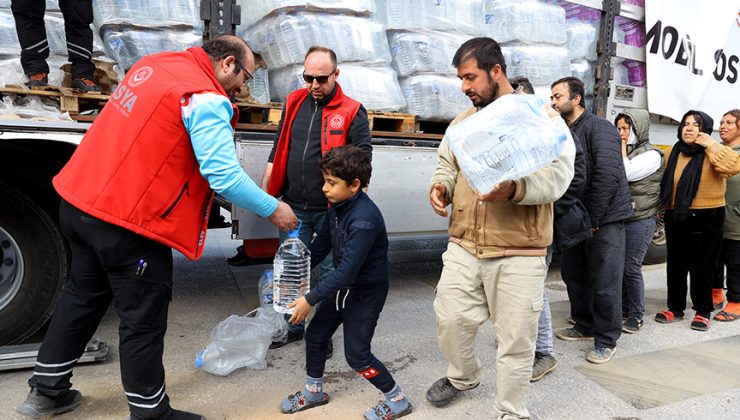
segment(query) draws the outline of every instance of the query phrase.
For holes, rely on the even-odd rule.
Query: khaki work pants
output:
[[[457,244],[449,243],[447,251],[442,255],[444,266],[437,288],[434,306],[437,322],[437,336],[440,347],[448,360],[447,377],[456,388],[464,390],[477,386],[481,379],[482,362],[474,355],[474,344],[478,329],[489,317],[494,325],[497,343],[496,372],[497,393],[495,403],[500,419],[530,419],[528,410],[524,407],[525,393],[530,381],[536,341],[538,317],[543,305],[543,291],[546,272],[545,257],[518,256],[484,259],[480,260]]]

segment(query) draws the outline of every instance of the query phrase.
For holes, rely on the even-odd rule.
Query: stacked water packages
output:
[[[27,79],[23,72],[20,62],[21,47],[18,40],[14,18],[10,9],[11,1],[1,0],[0,5],[0,73],[2,77],[0,84],[23,84]],[[48,44],[49,56],[48,63],[50,68],[49,81],[51,85],[61,85],[65,74],[59,68],[68,61],[68,55],[64,25],[64,20],[59,8],[58,2],[54,0],[46,0],[46,12],[44,18]],[[94,35],[93,56],[102,56],[102,44],[99,37]],[[41,44],[38,48],[43,49],[47,44]]]
[[[237,28],[237,33],[246,39],[252,48],[264,58],[270,70],[270,92],[273,100],[284,101],[289,93],[306,86],[302,76],[304,56],[310,47],[316,45],[329,48],[335,51],[340,72],[338,80],[345,94],[361,102],[368,110],[387,111],[399,111],[406,105],[395,74],[390,65],[391,59],[384,26],[374,18],[375,3],[371,1],[310,1],[306,2],[269,0],[257,6],[258,14],[265,14],[260,20],[250,26],[244,24],[254,22],[254,18],[245,19],[243,7],[243,24]]]
[[[484,14],[485,23],[483,27],[485,35],[491,37],[501,43],[507,66],[507,76],[512,77],[523,76],[528,78],[534,87],[536,92],[544,97],[549,96],[551,83],[560,78],[571,75],[569,64],[569,53],[566,47],[567,37],[565,22],[565,11],[558,5],[535,0],[486,0]]]
[[[201,42],[202,23],[199,14],[199,0],[169,0],[165,2],[154,2],[146,0],[94,0],[93,5],[95,19],[94,24],[103,40],[108,55],[118,63],[121,70],[126,71],[137,61],[146,55],[166,51],[182,51]]]
[[[459,123],[448,128],[445,136],[465,177],[474,189],[483,194],[490,192],[496,184],[504,180],[517,179],[530,174],[542,168],[558,157],[567,138],[567,127],[562,119],[555,123],[548,117],[545,101],[534,95],[505,95]]]

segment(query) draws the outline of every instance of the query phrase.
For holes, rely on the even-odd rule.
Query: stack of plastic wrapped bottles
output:
[[[0,0],[0,74],[2,74],[1,84],[21,84],[27,80],[23,72],[20,62],[20,55],[21,49],[18,39],[10,0]],[[46,13],[44,19],[49,49],[49,57],[48,62],[50,70],[49,79],[50,84],[61,85],[64,75],[60,67],[67,62],[67,54],[66,39],[64,27],[64,20],[59,8],[58,0],[46,0]],[[102,57],[102,42],[98,36],[94,36],[94,57]]]
[[[261,0],[242,6],[242,23],[237,29],[237,33],[247,40],[251,47],[263,57],[270,70],[269,76],[272,100],[284,101],[289,93],[306,85],[302,78],[304,55],[311,46],[316,45],[330,48],[336,52],[340,72],[338,80],[346,94],[363,103],[368,110],[399,111],[406,105],[398,83],[396,74],[390,66],[391,57],[386,37],[385,27],[375,18],[376,5],[374,0],[345,1],[341,0]]]

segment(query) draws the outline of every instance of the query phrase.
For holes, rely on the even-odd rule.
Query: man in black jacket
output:
[[[568,289],[574,326],[557,332],[556,337],[570,341],[594,339],[594,347],[585,358],[591,363],[606,363],[611,359],[621,332],[621,274],[623,270],[625,247],[624,220],[633,213],[620,147],[620,139],[616,127],[603,118],[594,115],[584,108],[584,83],[575,77],[565,77],[551,84],[553,108],[559,112],[580,140],[586,161],[586,184],[582,199],[588,211],[593,237],[563,251],[561,259],[561,272]]]

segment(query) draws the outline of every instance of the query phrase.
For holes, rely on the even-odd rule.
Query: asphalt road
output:
[[[612,362],[597,367],[584,360],[589,343],[556,341],[555,348],[559,366],[553,373],[528,388],[527,405],[535,419],[739,419],[740,410],[740,323],[713,323],[709,332],[690,331],[687,321],[666,326],[652,322],[652,314],[664,305],[664,265],[645,268],[648,308],[644,330],[635,335],[622,335]],[[205,257],[195,263],[176,256],[176,277],[165,350],[168,392],[174,407],[202,413],[210,419],[288,419],[278,411],[279,400],[301,388],[304,378],[303,343],[295,343],[267,353],[268,368],[261,370],[242,369],[222,378],[197,370],[193,365],[194,353],[208,343],[210,329],[231,314],[245,314],[257,306],[257,283],[262,267],[229,267],[225,262],[239,242],[228,239],[228,230],[210,231]],[[416,409],[407,419],[477,419],[494,417],[493,400],[495,393],[495,355],[493,329],[488,323],[480,329],[475,351],[485,367],[484,380],[478,388],[463,394],[447,408],[434,408],[423,399],[427,388],[445,373],[446,361],[437,346],[432,301],[441,266],[437,260],[421,263],[397,262],[392,265],[391,291],[378,326],[373,346],[375,356],[384,361],[406,391]],[[104,319],[96,335],[113,348],[107,362],[77,366],[72,381],[85,397],[81,407],[59,419],[127,419],[128,409],[120,383],[117,348],[117,318],[111,311]],[[325,389],[333,398],[328,405],[293,415],[289,419],[362,419],[362,412],[381,398],[381,394],[348,367],[343,357],[340,331],[335,338],[335,356],[328,362]],[[0,373],[0,419],[22,419],[13,410],[25,398],[30,370]],[[568,309],[567,297],[554,265],[546,286],[552,304],[555,328],[564,327]]]

